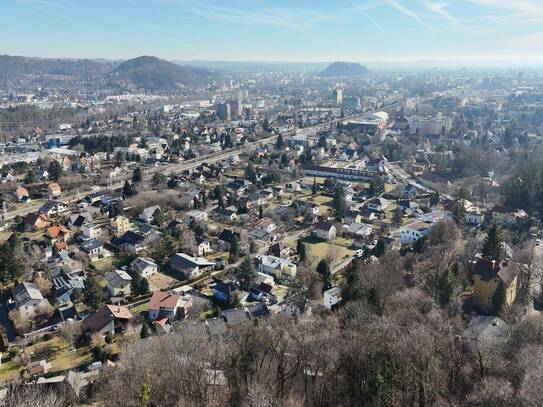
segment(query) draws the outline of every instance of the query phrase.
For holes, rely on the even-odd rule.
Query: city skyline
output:
[[[145,54],[172,60],[195,60],[317,62],[343,60],[364,62],[433,60],[466,62],[505,61],[512,63],[523,61],[539,61],[537,54],[543,47],[543,30],[538,27],[543,20],[543,3],[535,0],[506,1],[502,0],[464,0],[452,1],[416,0],[345,0],[330,2],[297,1],[295,6],[286,1],[228,0],[224,2],[175,0],[138,0],[94,1],[90,4],[67,0],[18,0],[5,5],[0,20],[0,35],[11,40],[0,49],[3,54],[47,57],[124,59]]]

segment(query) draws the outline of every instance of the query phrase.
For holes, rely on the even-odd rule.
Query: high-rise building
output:
[[[333,93],[333,100],[336,106],[341,106],[343,102],[343,89],[341,88],[334,88]]]
[[[219,103],[215,106],[215,110],[216,112],[218,117],[222,120],[227,120],[227,121],[231,120],[232,115],[231,114],[231,107],[229,102],[225,101]]]

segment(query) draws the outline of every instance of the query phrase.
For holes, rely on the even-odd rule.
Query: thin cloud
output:
[[[358,4],[353,1],[354,0],[349,0],[349,1],[355,8],[358,11],[364,16],[374,25],[383,32],[388,33],[389,31],[384,28],[380,23],[369,15],[366,10]]]

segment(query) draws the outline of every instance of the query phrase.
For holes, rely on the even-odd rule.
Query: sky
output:
[[[484,61],[497,60],[520,61],[543,59],[543,0],[2,0],[0,11],[0,54],[49,57],[126,59],[142,55],[152,55],[171,60],[276,61],[320,62],[327,61],[412,61],[419,60]]]

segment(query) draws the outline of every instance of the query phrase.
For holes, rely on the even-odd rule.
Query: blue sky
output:
[[[398,61],[428,59],[477,60],[507,59],[512,61],[543,59],[543,0],[154,0],[3,0],[0,10],[0,54],[52,57],[80,57],[122,59],[142,55],[154,55],[169,59],[187,60],[318,61],[346,60],[353,61]]]

